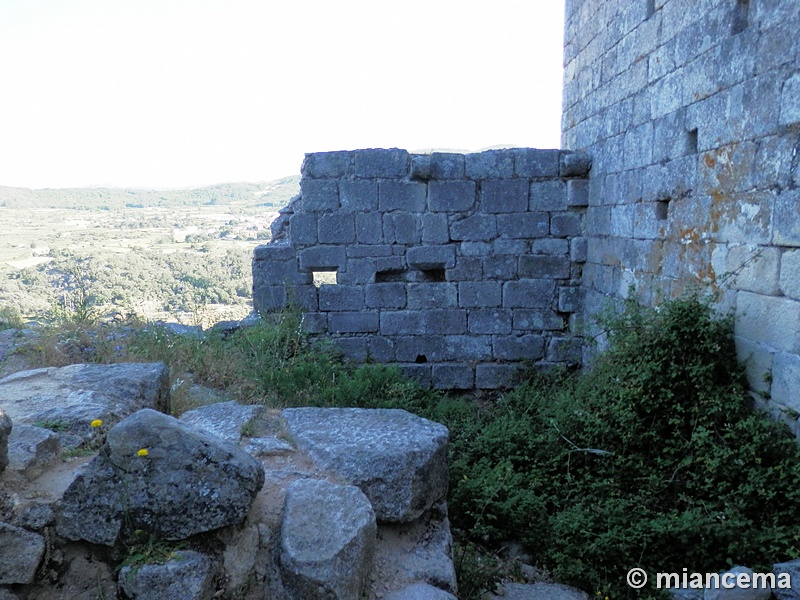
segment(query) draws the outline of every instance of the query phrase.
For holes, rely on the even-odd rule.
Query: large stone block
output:
[[[496,217],[492,215],[477,213],[461,219],[455,220],[450,223],[450,239],[457,241],[488,241],[497,237],[497,230]]]
[[[563,256],[535,255],[527,255],[519,257],[519,275],[524,278],[531,279],[567,279],[570,275],[571,262],[567,257]]]
[[[483,260],[477,256],[457,256],[456,260],[456,264],[454,268],[446,271],[446,280],[451,282],[464,281],[473,281],[481,279],[483,275]],[[516,264],[513,268],[516,269]]]
[[[465,155],[466,176],[471,179],[501,179],[514,177],[514,150],[499,150],[489,150],[482,152],[469,154]]]
[[[354,164],[356,177],[365,178],[402,178],[409,174],[410,157],[407,150],[395,149],[368,149],[354,151],[355,159]]]
[[[425,332],[429,335],[452,335],[463,334],[467,332],[467,311],[456,309],[435,309],[424,312]]]
[[[398,213],[383,214],[383,230],[384,242],[392,244],[416,244],[420,242],[422,233],[421,231],[420,216],[416,214],[402,212]]]
[[[407,251],[406,258],[409,267],[426,270],[435,269],[452,269],[455,265],[455,247],[452,245],[429,245],[411,248]]]
[[[779,282],[780,290],[784,295],[796,300],[800,300],[800,250],[787,250],[782,253],[780,268],[780,278]]]
[[[263,466],[237,447],[168,416],[150,409],[144,409],[120,422],[109,431],[104,448],[76,478],[64,494],[57,523],[57,533],[71,540],[84,540],[98,544],[113,545],[124,528],[145,530],[168,540],[181,540],[196,534],[242,523],[264,481]]]
[[[455,335],[444,337],[444,360],[456,362],[469,361],[485,361],[491,359],[491,336],[485,335]]]
[[[449,308],[457,306],[457,288],[455,284],[451,283],[414,283],[408,285],[408,308],[416,310],[422,309],[441,308]]]
[[[164,564],[146,564],[135,567],[125,566],[119,572],[119,586],[128,598],[135,600],[163,600],[169,598],[179,598],[187,600],[211,600],[215,591],[214,579],[217,571],[215,563],[212,559],[201,553],[189,550],[180,550]]]
[[[375,211],[371,212],[359,213],[355,215],[355,232],[358,244],[384,244],[383,231],[383,216],[381,212]]]
[[[290,237],[292,246],[297,246],[314,245],[318,242],[317,233],[318,217],[317,213],[307,213],[302,212],[292,214],[289,219],[290,233]]]
[[[525,212],[502,214],[497,214],[497,232],[500,238],[523,239],[540,238],[548,235],[549,231],[549,216],[547,212]]]
[[[774,228],[774,234],[773,243],[784,246],[800,247],[800,189],[794,189],[792,190],[784,190],[781,194],[776,197],[774,204],[774,214],[773,218]]]
[[[422,236],[422,243],[445,244],[450,241],[447,218],[446,214],[436,213],[426,213],[421,216]]]
[[[319,287],[319,311],[355,311],[364,307],[364,286],[339,285],[324,284]]]
[[[307,212],[313,212],[335,210],[339,208],[339,194],[337,182],[334,180],[301,179],[301,190],[303,201],[303,210]]]
[[[310,153],[306,154],[301,167],[301,173],[304,177],[317,178],[333,178],[344,177],[352,172],[352,152],[344,151],[335,151],[333,152],[324,152]]]
[[[432,383],[433,387],[438,389],[459,390],[465,390],[474,388],[474,374],[473,370],[469,365],[457,364],[436,364],[432,366]]]
[[[557,177],[559,174],[559,159],[560,151],[553,149],[541,149],[523,148],[513,150],[514,158],[514,168],[516,176],[528,178],[551,177]]]
[[[538,331],[561,330],[564,328],[564,319],[553,310],[517,309],[513,309],[513,326],[515,331]]]
[[[458,303],[460,307],[467,308],[491,308],[500,306],[502,299],[502,283],[498,281],[471,281],[469,282],[463,282],[458,284]]]
[[[382,308],[401,309],[405,308],[407,301],[405,284],[401,282],[372,283],[365,287],[365,299],[367,308]]]
[[[536,181],[530,184],[530,210],[535,211],[562,211],[567,209],[567,200],[566,185],[563,181],[557,180],[548,180],[544,181]]]
[[[589,205],[589,184],[588,180],[582,179],[572,179],[567,182],[567,207],[583,207]]]
[[[447,153],[433,152],[430,156],[430,175],[432,179],[463,179],[465,176],[465,155],[458,153]]]
[[[284,409],[282,415],[287,424],[287,429],[299,448],[307,452],[313,461],[323,468],[330,470],[362,490],[371,504],[379,521],[408,522],[417,518],[446,494],[448,481],[447,444],[448,436],[447,427],[397,409],[315,408]]]
[[[499,336],[493,339],[493,354],[495,359],[516,361],[523,360],[533,360],[542,358],[544,354],[545,341],[543,335],[530,334],[518,336]]]
[[[380,332],[384,335],[423,335],[426,331],[426,324],[420,313],[416,311],[389,311],[383,310],[380,315]],[[395,284],[375,284],[378,285],[397,285]]]
[[[369,500],[359,488],[353,485],[341,485],[322,480],[300,479],[290,484],[285,497],[280,536],[280,566],[282,578],[292,600],[345,600],[363,597],[366,588],[375,549],[377,527],[374,512]]]
[[[300,269],[304,271],[315,271],[338,270],[345,267],[347,259],[345,246],[327,245],[307,248],[300,251],[298,254]]]
[[[468,181],[431,181],[428,185],[428,205],[430,210],[436,212],[457,212],[470,210],[475,207],[476,197],[476,187],[474,182]]]
[[[379,325],[379,318],[377,313],[361,312],[338,312],[334,313],[330,313],[328,320],[330,333],[372,333],[378,331]]]
[[[483,275],[486,280],[508,280],[516,278],[518,274],[518,259],[516,255],[507,256],[499,255],[497,256],[488,256],[483,259]]]
[[[503,287],[503,306],[509,308],[546,308],[551,306],[554,301],[554,295],[555,285],[554,281],[545,279],[532,279],[528,280],[510,281],[505,283]]]
[[[771,247],[755,247],[742,245],[729,248],[727,255],[725,272],[731,275],[734,286],[739,289],[767,295],[778,295],[780,291],[779,281],[781,253],[779,248]]]
[[[339,190],[340,200],[342,208],[352,211],[374,211],[378,209],[378,186],[377,182],[371,181],[339,181]]]
[[[395,344],[396,354],[398,362],[413,362],[419,364],[423,364],[429,362],[441,362],[445,356],[445,346],[443,336],[421,335],[395,337]]]
[[[384,211],[397,211],[414,212],[419,213],[424,211],[426,207],[427,195],[427,187],[425,183],[396,181],[381,181],[378,186],[378,200],[379,210]]]
[[[45,552],[45,539],[40,535],[11,525],[0,521],[0,585],[23,584],[32,583]]]
[[[506,334],[510,334],[512,330],[512,313],[511,309],[493,308],[487,309],[472,309],[469,313],[469,321],[468,328],[470,334],[490,334],[495,335]]]
[[[772,366],[772,384],[770,392],[772,400],[793,410],[800,413],[800,395],[798,391],[800,387],[800,356],[795,353],[779,352],[774,355]]]
[[[61,447],[59,436],[52,431],[36,426],[21,424],[17,424],[13,429],[9,438],[8,468],[21,474],[28,480],[32,480],[40,476],[44,472],[61,461]]]
[[[789,125],[800,122],[800,73],[796,73],[785,81],[781,94],[780,113],[779,123],[783,125]]]
[[[347,212],[337,212],[339,213],[324,214],[319,217],[318,224],[318,239],[320,244],[353,244],[356,240],[354,214]]]
[[[479,389],[505,389],[515,387],[520,383],[521,377],[521,371],[519,365],[497,364],[480,364],[476,366],[475,379],[475,387]]]
[[[528,189],[529,185],[527,179],[513,179],[509,180],[492,180],[483,182],[481,186],[481,210],[486,213],[507,213],[524,212],[528,207]]]
[[[800,349],[800,302],[788,298],[759,295],[750,292],[740,291],[737,295],[736,318],[735,330],[737,335],[754,342],[762,343],[782,352],[795,353]]]

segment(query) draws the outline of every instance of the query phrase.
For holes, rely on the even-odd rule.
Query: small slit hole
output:
[[[666,220],[668,216],[669,204],[669,199],[656,202],[655,212],[655,216],[657,220],[661,221]]]
[[[415,363],[418,364],[422,364],[427,363],[427,359],[426,355],[422,354],[416,356]]]

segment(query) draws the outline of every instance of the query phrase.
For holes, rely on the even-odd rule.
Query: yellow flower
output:
[[[98,428],[102,426],[103,422],[99,419],[94,419],[96,420],[91,421],[90,425],[94,428]]]
[[[149,453],[147,449],[145,448],[141,448],[143,449],[139,449],[137,453],[137,456],[142,457],[148,456]]]

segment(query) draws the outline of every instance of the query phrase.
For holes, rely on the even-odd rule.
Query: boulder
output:
[[[69,539],[112,545],[122,530],[123,522],[133,530],[140,529],[170,540],[180,540],[193,535],[242,522],[264,481],[264,472],[260,463],[240,449],[174,418],[145,408],[112,427],[100,452],[75,479],[65,493],[57,523],[58,532]]]
[[[204,406],[188,411],[181,416],[181,420],[200,429],[229,442],[238,443],[247,428],[248,423],[265,411],[265,406],[245,405],[232,401]]]
[[[0,585],[21,584],[27,584],[33,581],[45,551],[45,541],[42,536],[7,523],[0,522]]]
[[[301,479],[292,483],[287,490],[281,528],[280,566],[283,582],[290,596],[296,600],[350,600],[362,597],[371,568],[376,534],[375,515],[367,497],[356,486],[336,484],[321,480]]]
[[[122,363],[108,365],[90,364],[77,364],[59,368],[52,367],[19,372],[0,380],[0,404],[15,423],[42,426],[58,431],[62,438],[62,444],[69,446],[85,445],[95,441],[97,433],[89,424],[99,418],[108,427],[143,408],[152,408],[169,413],[169,379],[167,367],[162,363]]]
[[[215,593],[214,580],[216,573],[214,562],[206,555],[193,551],[175,551],[174,558],[162,564],[149,564],[135,567],[127,566],[120,570],[119,579],[119,587],[130,600],[210,600]]]
[[[795,560],[782,563],[777,563],[773,565],[773,572],[776,576],[776,584],[778,577],[782,574],[788,574],[792,582],[800,582],[800,559]],[[800,600],[800,585],[793,584],[794,589],[788,589],[776,587],[771,591],[777,600]]]
[[[6,413],[0,407],[0,473],[2,473],[8,464],[8,440],[12,430],[12,421],[8,414]]]
[[[294,408],[281,411],[289,432],[299,448],[307,453],[317,465],[336,474],[360,488],[369,499],[379,521],[396,522],[411,522],[446,495],[448,482],[448,465],[447,458],[448,432],[446,427],[399,409],[317,408]]]
[[[17,471],[30,481],[37,478],[47,469],[61,460],[61,446],[59,436],[50,430],[30,425],[18,424],[13,430],[9,438],[8,457],[8,466],[9,470]]]
[[[0,600],[19,600],[19,597],[14,594],[9,590],[2,588],[0,588]]]
[[[739,587],[724,588],[722,584],[722,578],[725,574],[729,573],[735,576],[741,573],[745,573],[752,577],[753,571],[747,567],[741,566],[735,566],[722,574],[720,578],[721,582],[719,588],[714,587],[705,589],[704,596],[704,600],[769,600],[772,594],[771,588]]]
[[[94,557],[85,549],[71,548],[64,553],[63,562],[68,565],[65,572],[58,577],[58,584],[54,585],[46,578],[41,578],[38,586],[32,589],[26,590],[26,600],[84,600],[117,599],[117,585],[115,581],[113,568]]]
[[[384,600],[457,600],[455,596],[444,590],[435,587],[426,583],[414,583],[400,590],[396,591],[384,596]]]

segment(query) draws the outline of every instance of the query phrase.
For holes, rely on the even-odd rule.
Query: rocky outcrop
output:
[[[360,488],[370,500],[379,521],[394,522],[407,522],[416,519],[446,493],[448,480],[447,446],[449,434],[444,426],[396,409],[373,409],[344,408],[338,409],[299,408],[283,410],[289,433],[299,446],[322,468],[332,471]]]
[[[281,531],[281,568],[286,588],[294,600],[345,600],[362,597],[372,563],[376,534],[375,515],[367,497],[356,486],[336,484],[321,480],[297,480],[288,487],[285,501]]]
[[[259,463],[239,448],[187,425],[179,420],[150,409],[143,409],[112,428],[100,453],[76,479],[64,495],[58,532],[69,539],[111,545],[116,541],[124,523],[133,530],[141,529],[168,540],[181,540],[196,534],[240,523],[245,517],[256,494],[264,483],[263,469]]]
[[[588,594],[579,590],[565,585],[552,583],[539,582],[531,584],[507,583],[502,586],[502,595],[492,594],[488,597],[505,600],[588,600]]]
[[[796,560],[774,564],[773,571],[778,578],[783,574],[787,574],[791,582],[800,582],[800,558]],[[796,583],[793,589],[784,589],[779,587],[773,588],[772,592],[777,600],[800,600],[800,587]]]
[[[445,500],[447,485],[447,428],[402,411],[375,411],[356,409],[289,409],[282,411],[227,402],[198,408],[177,419],[139,404],[165,405],[155,385],[146,393],[134,393],[136,385],[115,389],[112,369],[106,386],[72,378],[60,397],[74,395],[59,414],[55,381],[66,378],[60,370],[39,370],[0,382],[0,392],[13,399],[36,396],[20,383],[27,380],[52,400],[26,411],[23,401],[13,403],[21,421],[8,437],[10,464],[0,476],[0,599],[41,600],[88,600],[92,598],[226,600],[368,598],[452,599],[457,594]],[[57,433],[29,423],[51,408],[47,419],[67,425]],[[77,419],[109,418],[98,428]],[[98,398],[105,398],[107,412],[97,417]],[[139,374],[158,375],[158,370],[139,366]],[[79,405],[78,396],[91,403],[90,411]],[[130,567],[119,568],[126,555]]]
[[[85,446],[95,442],[97,433],[90,425],[93,420],[100,419],[107,428],[144,407],[169,413],[169,383],[168,370],[163,363],[132,363],[107,365],[79,364],[58,368],[45,368],[19,372],[0,380],[0,404],[15,423],[42,426],[58,431],[62,444],[67,447]]]

